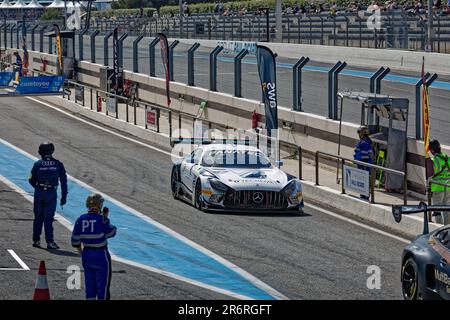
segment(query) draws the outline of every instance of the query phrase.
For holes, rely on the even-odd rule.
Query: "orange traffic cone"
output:
[[[48,285],[46,272],[45,261],[41,261],[40,263],[38,275],[37,279],[34,293],[33,300],[50,300],[50,295]]]

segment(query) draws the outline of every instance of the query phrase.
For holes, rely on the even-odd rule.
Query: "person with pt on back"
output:
[[[73,247],[77,248],[82,257],[82,262],[85,274],[85,281],[86,299],[91,300],[110,300],[111,266],[111,258],[107,246],[107,239],[116,236],[116,227],[110,224],[109,216],[109,208],[103,207],[104,199],[100,194],[91,194],[86,200],[86,206],[89,212],[82,215],[76,220],[72,234],[71,241]]]

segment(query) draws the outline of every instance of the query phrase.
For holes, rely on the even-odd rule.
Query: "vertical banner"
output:
[[[115,93],[117,93],[119,88],[119,58],[118,53],[119,55],[118,44],[119,46],[118,39],[118,30],[116,27],[113,31],[113,75],[114,87]]]
[[[429,99],[428,88],[426,83],[425,74],[425,60],[423,56],[422,71],[421,70],[422,81],[422,100],[423,128],[424,149],[425,157],[425,174],[427,179],[433,175],[433,165],[431,160],[429,156],[430,129]]]
[[[24,35],[23,42],[23,46],[22,44],[23,52],[23,69],[22,73],[25,77],[26,76],[28,75],[29,61],[29,53],[27,49],[26,37]]]
[[[166,81],[166,91],[167,101],[167,105],[169,108],[171,103],[170,94],[170,73],[169,58],[168,41],[166,36],[162,33],[158,33],[158,36],[160,40],[161,52],[162,61],[165,69]]]
[[[57,24],[53,24],[56,40],[57,51],[58,57],[58,62],[59,72],[60,74],[63,70],[62,53],[62,49],[61,38],[60,29],[58,25]]]
[[[258,69],[265,107],[266,128],[270,137],[271,135],[271,129],[278,129],[277,102],[276,73],[276,67],[275,56],[268,47],[258,45],[256,52]]]

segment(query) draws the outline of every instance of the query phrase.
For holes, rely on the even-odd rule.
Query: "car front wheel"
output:
[[[408,258],[402,268],[402,272],[401,276],[402,282],[402,290],[403,296],[405,300],[417,300],[418,278],[417,265],[413,258]]]
[[[172,196],[176,199],[178,196],[178,186],[179,178],[178,171],[177,167],[173,167],[171,177],[171,186]]]
[[[195,189],[195,206],[198,210],[203,211],[205,211],[205,207],[203,199],[201,193],[201,185],[200,181],[197,181]]]

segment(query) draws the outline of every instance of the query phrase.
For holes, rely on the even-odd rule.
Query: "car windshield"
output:
[[[258,151],[252,150],[242,150],[230,149],[228,150],[210,150],[205,152],[202,159],[202,166],[207,167],[241,168],[250,168],[254,169],[259,168],[271,168],[271,164],[269,160],[265,155]]]

